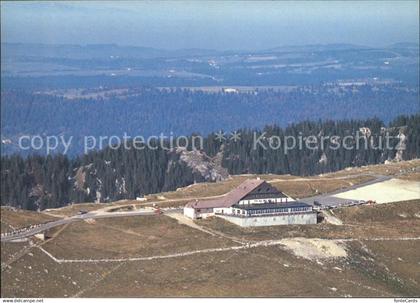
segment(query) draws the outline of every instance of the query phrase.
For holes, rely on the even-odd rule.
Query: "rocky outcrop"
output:
[[[207,181],[221,181],[229,178],[230,176],[226,168],[222,167],[223,150],[218,153],[215,157],[210,157],[205,153],[201,151],[197,150],[188,151],[184,148],[177,148],[175,153],[179,154],[179,161],[184,162],[187,166],[191,168],[194,173],[198,173]]]
[[[403,159],[403,154],[406,148],[406,144],[407,138],[405,134],[400,130],[400,132],[398,136],[399,142],[397,146],[396,145],[397,152],[396,152],[394,160],[397,161],[402,161]]]

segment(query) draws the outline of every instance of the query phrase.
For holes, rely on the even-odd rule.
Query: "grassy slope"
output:
[[[174,219],[161,215],[163,216],[148,216],[117,218],[97,219],[92,223],[80,222],[76,222],[69,225],[66,230],[53,240],[43,247],[49,251],[58,258],[70,259],[142,257],[156,255],[164,255],[200,249],[230,246],[235,245],[231,241],[220,237],[215,237],[180,224]]]
[[[281,247],[262,247],[248,250],[201,254],[174,259],[134,262],[86,264],[56,264],[36,248],[31,250],[32,255],[26,254],[2,272],[2,296],[72,296],[76,295],[93,297],[160,296],[354,296],[419,296],[418,252],[420,248],[420,241],[375,241],[362,240],[345,243],[349,256],[344,259],[321,260],[317,262],[299,258]],[[69,257],[96,256],[147,255],[154,253],[165,254],[185,249],[229,244],[224,240],[181,225],[166,217],[150,217],[146,218],[105,219],[93,224],[82,222],[74,226],[70,225],[44,246],[54,253]],[[420,219],[414,216],[400,217],[399,213],[417,213],[419,201],[411,201],[384,205],[365,206],[341,209],[337,214],[345,223],[341,226],[322,224],[315,226],[283,226],[253,229],[241,229],[215,219],[200,222],[220,231],[249,239],[266,239],[296,236],[319,237],[385,237],[418,236],[420,232]],[[14,243],[8,251],[20,250]]]
[[[16,229],[20,228],[34,224],[42,223],[56,220],[57,218],[44,213],[37,212],[17,209],[13,209],[6,207],[1,207],[1,233],[9,231],[13,228]]]

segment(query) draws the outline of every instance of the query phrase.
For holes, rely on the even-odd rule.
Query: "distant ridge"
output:
[[[401,42],[399,43],[395,43],[388,46],[388,48],[419,48],[419,43],[407,42]]]
[[[264,51],[268,52],[289,51],[322,51],[335,50],[358,49],[371,49],[372,47],[361,45],[342,43],[337,43],[335,44],[319,44],[297,45],[288,45],[271,48]]]

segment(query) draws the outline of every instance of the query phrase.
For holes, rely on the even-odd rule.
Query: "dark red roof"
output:
[[[248,179],[242,183],[237,187],[229,192],[226,196],[212,200],[193,201],[188,203],[185,207],[189,207],[197,209],[210,208],[222,208],[229,207],[235,204],[252,191],[266,181],[258,179]]]

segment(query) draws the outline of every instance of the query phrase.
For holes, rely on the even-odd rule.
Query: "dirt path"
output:
[[[142,234],[129,230],[121,228],[120,228],[113,226],[101,223],[98,223],[97,221],[93,224],[106,228],[118,231],[119,232],[127,234],[132,235],[139,237],[144,237],[144,234]]]
[[[192,220],[184,216],[183,214],[179,213],[167,213],[169,214],[164,214],[166,215],[177,220],[180,223],[201,231],[212,235],[213,236],[219,236],[230,240],[234,242],[243,245],[253,241],[244,241],[238,238],[233,236],[227,235],[219,231],[216,231],[207,227],[204,227],[197,224]]]
[[[165,215],[174,219],[178,221],[179,225],[180,224],[186,225],[190,227],[209,234],[213,236],[216,236],[216,233],[214,233],[198,225],[192,220],[184,216],[183,214],[179,213],[167,213],[169,214],[165,214]]]
[[[152,211],[149,212],[141,210],[142,211],[120,212],[107,213],[105,212],[91,212],[81,215],[77,215],[70,217],[63,218],[59,220],[54,221],[43,224],[29,230],[24,230],[15,234],[9,235],[2,235],[1,240],[2,242],[13,241],[20,239],[29,237],[41,232],[43,232],[52,228],[74,222],[89,219],[103,218],[122,217],[133,216],[152,215],[156,214]]]
[[[35,247],[36,246],[31,240],[29,243],[29,246],[25,246],[22,250],[19,251],[15,254],[9,259],[5,262],[2,262],[1,267],[1,271],[5,270],[6,269],[12,264],[20,259],[24,256],[31,251],[31,249]]]
[[[325,221],[330,224],[335,225],[343,225],[343,222],[341,220],[334,216],[334,214],[332,210],[322,210],[321,212],[324,216]]]
[[[407,241],[420,240],[420,237],[403,237],[401,238],[384,238],[336,239],[303,238],[288,238],[276,240],[260,241],[237,246],[205,249],[165,255],[158,255],[146,257],[139,257],[100,259],[58,259],[41,247],[37,247],[55,262],[60,264],[67,263],[100,263],[136,261],[148,261],[162,259],[167,259],[183,257],[198,254],[218,252],[234,251],[243,250],[251,248],[283,245],[287,249],[298,255],[302,252],[299,242],[306,244],[312,244],[318,249],[324,250],[325,244],[333,245],[329,251],[330,256],[326,257],[344,257],[340,250],[339,253],[335,254],[337,247],[337,243],[341,242],[360,241]],[[310,257],[316,258],[320,255],[311,255]]]
[[[62,232],[68,225],[67,223],[66,225],[62,226],[52,237],[46,240],[36,244],[31,240],[29,242],[29,246],[25,247],[14,256],[8,260],[6,262],[2,263],[1,268],[2,271],[6,268],[20,259],[30,252],[32,249],[37,247],[41,249],[44,253],[49,254],[52,259],[58,260],[46,251],[44,250],[43,250],[42,246],[52,240]]]
[[[126,263],[121,262],[123,263],[118,264],[112,268],[108,271],[101,275],[101,277],[92,282],[90,285],[77,292],[76,294],[71,297],[76,298],[77,298],[81,296],[87,291],[91,290],[93,288],[99,283],[109,276],[111,274],[117,270],[123,265]]]

